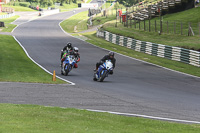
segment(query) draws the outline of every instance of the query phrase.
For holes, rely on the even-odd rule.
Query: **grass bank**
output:
[[[143,28],[142,26],[144,25],[142,21],[140,25],[141,26],[141,30],[138,29],[139,26],[137,24],[137,29],[135,29],[134,24],[131,29],[130,26],[128,28],[123,25],[124,24],[119,23],[119,19],[116,28],[116,21],[115,19],[111,20],[113,17],[116,18],[115,16],[101,17],[97,16],[99,17],[94,18],[93,24],[96,25],[103,23],[105,23],[102,28],[103,29],[113,33],[116,34],[133,38],[139,40],[149,42],[166,45],[173,46],[181,47],[189,49],[196,50],[200,51],[200,37],[197,33],[195,36],[189,36],[177,34],[169,33],[170,34],[164,33],[160,35],[159,36],[158,32],[153,32],[153,28],[152,27],[152,32],[148,32],[147,28],[146,31],[142,30]],[[178,27],[178,22],[183,22],[188,24],[190,22],[194,25],[196,25],[196,29],[192,29],[194,30],[198,30],[198,25],[197,27],[198,22],[200,19],[198,12],[200,12],[200,6],[199,8],[195,8],[181,12],[176,13],[172,14],[169,14],[162,16],[163,24],[167,22],[167,21],[176,22],[177,29],[181,27]],[[159,18],[153,18],[151,24],[153,25],[156,19],[159,23]],[[189,27],[183,27],[186,29],[182,29],[187,31]],[[146,26],[148,26],[148,21],[146,21]],[[178,31],[178,29],[175,30]],[[173,29],[173,24],[172,27]]]
[[[1,48],[0,57],[0,63],[1,61],[0,70],[0,81],[19,82],[24,82],[43,83],[58,83],[56,84],[63,83],[67,83],[63,81],[58,79],[54,82],[53,80],[52,82],[52,76],[39,67],[28,58],[23,50],[15,40],[12,36],[6,35],[0,35],[0,50]]]
[[[16,11],[37,11],[35,10],[34,10],[28,7],[19,6],[5,5],[1,5],[4,7],[10,7],[14,9]]]
[[[28,105],[6,104],[0,104],[0,110],[1,114],[0,117],[1,121],[0,122],[0,132],[13,132],[17,133],[26,132],[57,132],[62,133],[83,132],[92,133],[96,132],[119,133],[125,132],[128,133],[134,133],[132,132],[141,133],[200,133],[200,126],[196,124],[187,124],[173,123],[142,118],[134,117],[128,117],[106,113],[102,113],[92,112],[84,110],[80,110],[67,108],[51,107],[47,107],[35,105]]]
[[[18,18],[20,17],[17,15],[14,16],[9,18],[1,19],[0,20],[2,22],[4,22],[5,27],[0,27],[0,32],[10,32],[17,26],[15,25],[10,23],[14,21]]]
[[[144,53],[138,52],[131,49],[126,48],[119,45],[113,44],[100,38],[96,37],[96,33],[94,32],[88,32],[90,33],[86,33],[80,34],[88,38],[86,41],[100,47],[125,55],[138,59],[148,62],[174,70],[182,72],[193,75],[200,77],[200,69],[197,67],[191,65],[176,61],[170,60],[163,58],[146,54]],[[74,35],[77,36],[78,38],[78,35]]]
[[[52,76],[39,67],[29,59],[23,50],[13,37],[8,35],[0,35],[0,50],[1,48],[0,57],[0,63],[1,61],[0,70],[0,81],[15,82],[24,82],[43,83],[49,83],[54,84],[67,83],[63,81],[58,79],[56,81],[52,81]],[[19,16],[17,16],[17,15],[12,17],[4,19],[0,19],[5,23],[5,27],[1,27],[1,32],[10,32],[17,26],[10,23],[16,20]]]
[[[69,33],[74,33],[79,32],[85,30],[87,30],[87,21],[89,17],[88,16],[88,11],[84,11],[84,12],[79,13],[75,15],[64,21],[60,24],[65,31]]]
[[[74,8],[78,8],[78,4],[72,3],[68,4],[63,4],[63,6],[59,6],[60,11],[63,12],[70,11],[74,9]],[[56,6],[51,6],[54,7]]]

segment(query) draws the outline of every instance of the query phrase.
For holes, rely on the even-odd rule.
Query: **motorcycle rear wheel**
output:
[[[97,81],[97,80],[94,76],[93,81]]]

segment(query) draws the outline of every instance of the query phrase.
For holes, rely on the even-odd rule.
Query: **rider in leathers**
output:
[[[96,67],[95,72],[98,70],[99,66],[103,64],[106,60],[111,60],[111,61],[113,65],[113,69],[115,68],[116,59],[114,57],[114,52],[109,52],[109,54],[104,56],[101,60],[99,60],[101,61],[96,63]],[[113,70],[110,72],[110,74],[113,74]]]

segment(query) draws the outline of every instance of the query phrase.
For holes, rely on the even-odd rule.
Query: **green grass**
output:
[[[93,18],[93,23],[94,27],[96,25],[101,25],[109,21],[111,21],[115,19],[115,15],[111,15],[106,17],[107,16],[103,16],[103,17],[99,15],[98,16]]]
[[[200,69],[197,67],[187,64],[176,61],[171,60],[150,55],[140,52],[135,51],[131,49],[126,48],[106,41],[103,39],[96,37],[96,36],[95,32],[89,32],[91,33],[87,33],[81,34],[88,38],[86,41],[103,48],[120,53],[124,55],[125,55],[148,62],[155,64],[178,71],[193,75],[200,77]]]
[[[3,22],[4,22],[5,27],[0,27],[1,32],[10,32],[17,26],[13,24],[9,24],[14,21],[18,18],[20,17],[17,15],[14,16],[9,18],[1,19],[0,21]]]
[[[74,27],[77,26],[77,30],[76,28],[77,32],[79,32],[85,30],[87,30],[87,22],[88,18],[87,14],[88,16],[88,11],[84,11],[86,12],[82,12],[77,14],[62,22],[61,25],[64,30],[69,33],[74,33]]]
[[[1,111],[0,120],[0,132],[8,132],[6,133],[13,132],[17,133],[26,132],[39,132],[37,133],[45,132],[74,133],[74,132],[81,133],[86,133],[84,132],[91,133],[124,133],[200,133],[200,126],[196,124],[187,124],[173,123],[142,118],[136,117],[129,117],[105,113],[89,112],[91,111],[73,109],[67,108],[51,107],[47,107],[35,105],[28,105],[6,104],[0,104],[0,113]]]
[[[59,6],[59,8],[61,11],[62,12],[73,10],[74,8],[78,8],[78,4],[72,3],[70,4],[63,4],[63,6]],[[52,7],[54,7],[53,5]]]
[[[172,34],[181,34],[181,23],[182,25],[182,34],[186,36],[187,34],[188,36],[188,27],[190,21],[190,23],[192,28],[195,35],[198,36],[199,34],[199,27],[198,22],[200,22],[200,17],[198,13],[199,11],[200,13],[200,8],[194,8],[185,11],[172,14],[169,14],[162,16],[162,29],[163,33]],[[155,20],[158,22],[156,22],[157,27],[157,31],[160,31],[160,18],[158,17],[151,19],[151,31],[155,32]],[[146,28],[147,32],[149,28],[149,20],[146,20],[145,22]],[[144,24],[145,23],[141,22],[140,26],[143,31],[144,28]],[[136,25],[137,29],[139,29],[139,24]],[[168,29],[167,27],[168,24]]]
[[[22,49],[12,36],[4,35],[0,35],[0,50],[1,48],[0,57],[0,63],[1,61],[0,70],[0,81],[19,82],[25,82],[42,83],[57,83],[55,84],[62,83],[67,83],[63,81],[58,79],[56,80],[58,81],[54,82],[52,81],[52,77],[51,75],[47,73],[31,61],[26,55]],[[10,32],[17,26],[10,23],[16,20],[19,16],[17,16],[17,15],[12,17],[4,19],[0,19],[5,23],[5,27],[1,27],[1,32]],[[52,72],[53,74],[53,69]]]
[[[4,5],[1,6],[6,7],[10,7],[14,9],[16,11],[36,11],[38,10],[34,10],[28,7],[18,6]]]
[[[87,3],[89,3],[93,0],[87,0],[86,4]]]
[[[109,31],[115,34],[116,34],[133,38],[138,40],[155,43],[160,44],[168,45],[171,46],[175,46],[182,47],[190,49],[199,50],[200,48],[200,37],[198,36],[186,36],[170,34],[166,34],[158,35],[158,33],[156,32],[145,32],[141,30],[135,30],[124,27],[123,26],[122,24],[118,23],[118,28],[115,27],[116,21],[114,20],[109,22],[104,25],[103,24],[103,29],[107,31]]]
[[[0,12],[0,15],[6,15],[7,13]]]
[[[19,45],[14,39],[12,36],[4,35],[0,35],[0,50],[1,48],[0,56],[0,63],[1,61],[0,70],[0,81],[19,82],[24,82],[43,83],[65,83],[64,81],[57,79],[56,82],[54,82],[52,81],[52,77],[51,75],[47,73],[35,64],[27,57],[25,53]],[[52,72],[53,74],[53,69]]]

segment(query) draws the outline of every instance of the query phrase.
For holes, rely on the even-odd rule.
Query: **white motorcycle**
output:
[[[113,65],[111,61],[112,60],[107,60],[101,65],[100,65],[96,73],[94,73],[93,81],[94,80],[95,81],[97,81],[104,82],[102,81],[106,78],[104,77],[108,77],[108,75],[113,69]]]

